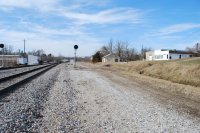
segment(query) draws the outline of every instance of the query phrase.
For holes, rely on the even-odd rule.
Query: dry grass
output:
[[[132,75],[138,73],[136,74],[140,74],[166,80],[181,84],[189,85],[193,86],[200,87],[200,58],[194,58],[190,59],[177,60],[169,61],[137,61],[126,63],[122,63],[102,64],[100,63],[95,65],[100,66],[104,66],[104,69],[112,68],[113,70],[121,72],[126,72],[126,74]]]

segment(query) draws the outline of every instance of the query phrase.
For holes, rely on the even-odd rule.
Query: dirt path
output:
[[[161,102],[162,100],[166,100],[167,98],[161,100],[157,98],[158,94],[151,92],[140,87],[141,84],[133,83],[121,77],[108,73],[102,73],[96,72],[88,68],[79,67],[75,69],[67,64],[63,64],[60,74],[55,84],[49,93],[49,99],[45,106],[45,110],[43,112],[43,124],[40,129],[41,132],[92,132],[90,133],[99,132],[99,133],[106,132],[200,132],[200,128],[199,117],[195,117],[189,114],[182,112],[174,107],[175,103],[172,100],[168,102]]]

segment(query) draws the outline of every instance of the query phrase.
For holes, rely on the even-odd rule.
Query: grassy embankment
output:
[[[128,75],[137,74],[135,73],[139,74],[149,76],[156,78],[167,80],[172,82],[182,84],[189,85],[193,86],[200,87],[200,58],[193,58],[189,59],[176,60],[166,61],[137,61],[126,63],[122,63],[116,64],[116,63],[104,65],[104,66],[108,66],[115,69],[125,73]]]

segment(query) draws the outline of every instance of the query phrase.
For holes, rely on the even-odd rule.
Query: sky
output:
[[[139,51],[142,47],[146,47],[154,49],[178,49],[183,50],[188,46],[193,46],[195,43],[200,42],[200,0],[100,0],[21,0],[0,0],[0,43],[12,45],[14,50],[23,50],[23,40],[26,39],[26,51],[42,49],[47,53],[51,53],[55,55],[72,56],[74,55],[73,45],[78,45],[77,56],[90,56],[100,49],[102,45],[106,45],[109,41],[111,39],[115,41],[125,41],[129,43],[129,47],[134,47]]]

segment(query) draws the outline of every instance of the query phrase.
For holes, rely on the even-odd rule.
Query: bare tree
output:
[[[123,48],[124,46],[123,54],[122,54],[125,59],[126,62],[128,63],[130,57],[129,54],[129,44],[127,42],[123,42]]]
[[[200,43],[196,43],[193,47],[186,47],[186,51],[193,53],[196,53],[194,55],[199,57],[200,55]]]
[[[194,47],[195,52],[200,53],[200,43],[196,43]]]
[[[110,53],[108,46],[104,46],[106,45],[102,46],[101,50],[100,50],[103,55],[106,55]]]
[[[152,48],[148,47],[150,48],[144,48],[142,47],[140,56],[142,60],[143,59],[146,59],[146,52],[151,51],[152,51]]]
[[[111,38],[108,44],[108,49],[110,53],[113,53],[113,40]]]
[[[115,52],[121,59],[124,49],[125,45],[124,47],[124,42],[120,41],[117,41],[117,42],[115,46]]]
[[[10,45],[8,45],[8,54],[13,54],[13,47]]]
[[[132,61],[141,59],[145,58],[145,52],[150,51],[151,51],[151,48],[142,48],[141,53],[137,52],[135,48],[131,48],[129,47],[129,43],[125,41],[119,41],[121,40],[114,42],[111,38],[107,45],[102,46],[100,50],[100,52],[103,56],[108,54],[111,53],[115,54],[119,56],[121,61]]]
[[[41,56],[46,52],[42,49],[38,49],[40,50],[33,50],[28,52],[28,54],[31,54],[37,56]]]
[[[111,38],[107,45],[102,46],[100,51],[101,51],[102,54],[105,55],[112,53],[113,53],[113,41]]]
[[[4,55],[9,55],[14,54],[12,45],[9,45],[5,44],[4,47],[1,52],[1,54],[3,50]]]
[[[187,47],[186,46],[186,51],[191,52],[193,52],[193,48]]]
[[[136,48],[130,48],[128,53],[129,55],[129,59],[128,57],[129,61],[132,61],[140,59],[138,58],[138,54],[136,50],[134,49]]]

